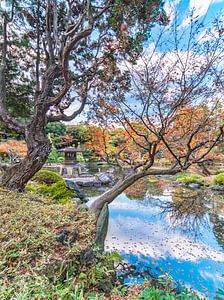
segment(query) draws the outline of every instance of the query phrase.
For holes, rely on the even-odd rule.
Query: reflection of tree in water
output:
[[[117,269],[118,279],[119,284],[124,284],[124,283],[126,279],[135,278],[142,278],[142,279],[146,278],[152,280],[152,282],[156,282],[158,275],[157,277],[154,271],[153,273],[152,267],[149,267],[145,266],[141,268],[139,268],[135,265],[127,263],[122,261],[117,265]]]
[[[170,224],[170,229],[174,231],[178,229],[179,230],[194,236],[196,238],[201,235],[200,229],[203,229],[209,226],[209,221],[207,213],[209,212],[210,208],[206,205],[208,201],[206,199],[205,194],[201,191],[197,191],[188,189],[180,188],[174,188],[172,192],[172,201],[164,201],[160,200],[155,204],[162,210],[161,215],[164,216],[164,214],[168,217]]]
[[[213,232],[219,245],[224,249],[224,219],[221,219],[221,217],[215,214],[210,214],[210,220],[213,224]]]
[[[146,196],[161,196],[163,193],[164,188],[166,187],[167,183],[152,176],[151,176],[140,179],[136,182],[125,190],[125,193],[127,197],[131,200],[144,200]]]
[[[131,200],[143,200],[145,197],[147,190],[147,180],[148,179],[144,178],[140,180],[139,180],[126,189],[125,192],[126,196]]]

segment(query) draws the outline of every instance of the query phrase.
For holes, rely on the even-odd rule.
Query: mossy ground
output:
[[[52,204],[47,200],[38,196],[33,193],[23,193],[11,192],[5,189],[0,189],[0,279],[4,281],[4,287],[12,287],[19,277],[29,276],[31,279],[40,276],[48,278],[61,279],[71,266],[74,273],[79,272],[81,268],[79,258],[81,252],[92,247],[95,227],[95,217],[86,211],[78,210],[75,204],[64,205],[60,204]],[[58,240],[64,229],[68,234],[67,241],[63,243]],[[75,240],[72,238],[76,236]]]

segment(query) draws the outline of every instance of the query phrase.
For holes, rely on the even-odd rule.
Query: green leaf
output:
[[[79,274],[79,279],[87,279],[87,274],[86,274],[82,272]]]

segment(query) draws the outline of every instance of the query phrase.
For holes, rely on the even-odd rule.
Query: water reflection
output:
[[[214,235],[220,246],[224,249],[224,218],[214,214],[210,214],[210,219],[213,224],[213,231]]]
[[[152,277],[161,273],[161,269],[171,273],[174,279],[183,283],[206,295],[209,299],[213,298],[217,289],[222,287],[224,276],[224,255],[223,251],[224,241],[224,200],[222,195],[208,194],[210,193],[201,190],[197,191],[185,189],[178,187],[172,187],[168,182],[144,180],[139,187],[134,187],[118,197],[110,206],[110,210],[109,227],[106,242],[106,248],[112,250],[116,250],[124,257],[126,262],[135,265],[131,273],[125,272],[125,282],[142,282],[145,276]]]
[[[169,218],[169,228],[174,231],[177,229],[185,233],[193,236],[197,238],[204,233],[204,228],[208,228],[210,225],[209,217],[207,213],[211,210],[210,209],[207,204],[208,202],[205,196],[205,193],[201,191],[200,192],[184,188],[177,187],[171,189],[170,193],[172,197],[172,201],[165,201],[159,200],[156,204],[161,210],[161,216]],[[203,227],[203,232],[200,231]]]

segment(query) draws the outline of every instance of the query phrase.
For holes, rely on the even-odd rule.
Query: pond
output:
[[[123,257],[125,261],[133,266],[131,271],[123,274],[125,283],[142,283],[146,277],[151,278],[168,272],[176,282],[194,290],[208,299],[214,299],[217,288],[224,288],[224,196],[217,194],[211,194],[206,190],[192,190],[181,187],[175,187],[165,180],[155,180],[151,178],[146,178],[129,188],[109,205],[109,225],[107,237],[105,243],[105,249],[116,251]]]

